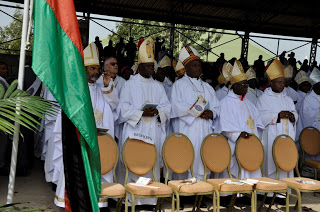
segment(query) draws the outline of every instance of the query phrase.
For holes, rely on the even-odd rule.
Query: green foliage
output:
[[[16,89],[17,85],[17,80],[12,82],[12,83],[4,94],[4,96],[0,98],[0,130],[12,135],[16,129],[13,123],[15,121],[21,125],[31,130],[37,130],[40,123],[39,119],[45,119],[44,113],[50,116],[54,116],[58,112],[59,108],[51,102],[42,98],[38,96],[30,96],[28,92]],[[0,86],[1,90],[3,87]]]
[[[9,25],[2,27],[0,27],[0,53],[9,54],[20,54],[20,52],[18,51],[12,51],[15,50],[20,50],[21,41],[22,40],[17,38],[21,38],[22,28],[22,22],[18,21],[23,19],[23,11],[20,9],[16,9],[13,15],[16,19],[12,19],[12,21]],[[8,42],[6,41],[11,41],[9,40],[13,40],[15,41]],[[26,53],[32,55],[30,54],[32,53],[28,52]],[[30,42],[32,42],[32,39],[30,39]],[[8,43],[4,43],[4,42],[6,42]],[[13,39],[18,39],[16,40]],[[32,43],[31,46],[32,48]],[[6,50],[3,49],[8,49]]]
[[[116,24],[116,29],[115,31],[117,34],[114,33],[108,36],[109,40],[111,39],[113,41],[114,45],[119,42],[120,38],[118,35],[122,36],[128,41],[130,37],[130,27],[131,29],[131,36],[134,40],[136,44],[141,37],[145,37],[150,35],[155,40],[156,36],[165,41],[163,45],[169,50],[170,45],[170,23],[157,22],[153,21],[142,20],[123,18],[123,22],[131,22],[145,24],[150,24],[148,25],[144,25],[125,23],[120,23]],[[175,24],[176,30],[174,34],[174,57],[178,58],[181,49],[184,45],[188,43],[198,50],[202,57],[206,55],[206,48],[211,48],[215,42],[216,44],[223,35],[216,33],[216,29],[201,27],[188,26],[188,25]],[[188,28],[196,29],[199,31],[188,30]],[[201,30],[211,31],[210,33],[202,31]],[[194,43],[195,41],[202,46],[200,46]],[[150,25],[157,25],[155,26],[148,26]],[[184,29],[177,29],[182,27]],[[209,39],[207,38],[209,33]],[[181,35],[184,34],[185,36]],[[191,38],[192,40],[188,39]]]

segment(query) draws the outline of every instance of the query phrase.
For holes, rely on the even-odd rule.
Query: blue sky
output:
[[[110,32],[97,24],[93,22],[90,22],[89,41],[90,42],[94,41],[95,36],[102,38],[110,34]],[[277,52],[278,39],[251,38],[254,40],[274,52]],[[280,40],[279,47],[279,54],[285,50],[287,51],[297,47],[305,43],[305,42],[292,41]],[[305,46],[294,51],[296,56],[297,62],[299,59],[302,63],[306,56],[309,60],[310,52],[310,44]],[[0,26],[5,26],[9,24],[13,19],[0,11]],[[116,23],[115,22],[96,20],[95,21],[108,28],[112,30],[115,28]],[[264,34],[250,33],[250,35],[255,35],[270,36],[280,38],[290,38],[308,40],[312,40],[308,38],[291,37],[268,35]],[[91,14],[91,17],[99,17],[116,20],[120,20],[123,18],[117,17],[103,16]],[[6,7],[0,6],[0,10],[2,10],[12,15],[15,9]],[[320,47],[317,50],[317,55],[316,60],[320,63]],[[11,5],[16,5],[15,3],[11,3],[4,1],[0,1],[0,4]],[[239,34],[243,34],[241,31]],[[20,6],[23,7],[23,5]],[[81,13],[78,14],[81,15]],[[219,54],[221,53],[216,53]]]

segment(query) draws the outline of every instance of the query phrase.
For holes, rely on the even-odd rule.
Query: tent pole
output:
[[[24,3],[23,23],[21,41],[20,52],[19,67],[18,84],[18,88],[22,90],[23,88],[24,73],[25,63],[26,41],[29,18],[29,0],[25,0]],[[13,198],[15,182],[16,169],[17,161],[18,146],[19,140],[19,136],[20,124],[16,122],[15,121],[15,126],[17,129],[14,133],[12,147],[12,148],[10,171],[8,188],[7,203],[7,204],[11,204],[13,202]]]

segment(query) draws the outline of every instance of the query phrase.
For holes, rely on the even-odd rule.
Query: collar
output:
[[[169,78],[165,77],[164,81],[167,85],[171,86],[173,83]]]
[[[238,95],[234,93],[233,89],[231,89],[230,88],[229,93],[228,95],[233,98],[235,98],[241,101],[244,101],[245,97],[245,94],[244,96]]]
[[[277,93],[273,92],[271,87],[270,87],[265,90],[267,91],[269,95],[274,96],[278,98],[282,97],[282,94],[283,96],[285,89],[283,92],[279,93]]]
[[[89,87],[90,86],[93,86],[97,83],[93,82],[95,83],[90,83],[88,82]]]
[[[152,78],[150,75],[150,78],[145,78],[139,74],[138,73],[140,80],[141,81],[147,83],[151,82]]]

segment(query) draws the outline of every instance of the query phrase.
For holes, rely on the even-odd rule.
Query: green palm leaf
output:
[[[34,131],[38,129],[38,126],[41,126],[40,121],[41,119],[45,119],[45,115],[51,116],[55,116],[59,111],[59,107],[51,101],[49,101],[38,96],[29,96],[28,92],[16,89],[17,85],[17,80],[14,80],[5,93],[3,87],[0,83],[0,129],[6,133],[13,135],[14,131],[17,130],[13,122],[17,122],[21,125],[29,129]],[[24,136],[19,132],[22,137]]]

